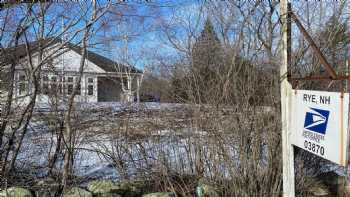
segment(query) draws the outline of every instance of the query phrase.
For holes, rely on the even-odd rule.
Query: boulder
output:
[[[122,197],[122,195],[114,193],[100,193],[95,195],[97,197]]]
[[[60,185],[58,182],[51,178],[47,178],[45,179],[39,180],[32,188],[35,193],[35,196],[38,197],[52,197],[57,196],[60,192]]]
[[[176,197],[176,195],[174,193],[170,192],[159,192],[155,193],[151,193],[141,196],[144,197]]]
[[[210,185],[203,180],[199,180],[198,187],[197,185],[196,192],[196,196],[199,197],[220,197],[220,196],[216,188],[215,187]]]
[[[103,180],[101,181],[93,181],[89,183],[87,189],[91,192],[96,196],[102,196],[100,195],[106,196],[107,194],[110,195],[117,197],[118,196],[114,194],[117,194],[125,197],[129,197],[140,196],[144,187],[145,187],[143,183],[141,182],[126,182],[114,183],[111,181],[107,180]]]
[[[34,190],[35,196],[36,197],[55,197],[56,195],[56,193],[51,191],[45,190],[36,190],[35,192]]]
[[[65,192],[63,196],[66,197],[93,197],[92,193],[83,189],[82,189],[78,187],[74,187],[69,190]]]
[[[124,193],[123,196],[124,197],[136,197],[140,196],[140,192],[139,192],[128,191]]]
[[[28,190],[23,188],[17,187],[11,187],[6,190],[0,191],[0,197],[33,197],[32,193]]]
[[[141,193],[145,186],[144,185],[142,182],[122,182],[117,184],[123,191],[124,189],[123,197],[129,197],[140,196]]]
[[[111,193],[123,193],[124,191],[120,186],[116,184],[111,181],[107,180],[96,180],[98,181],[93,181],[88,184],[87,189],[94,194],[98,194]]]
[[[46,186],[51,185],[49,186],[54,185],[59,185],[55,179],[48,177],[47,178],[38,180],[36,184],[37,185],[42,186]]]

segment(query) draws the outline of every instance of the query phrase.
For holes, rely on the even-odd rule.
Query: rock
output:
[[[120,188],[124,190],[125,191],[123,195],[123,197],[129,197],[140,196],[144,187],[145,187],[144,184],[136,182],[123,182],[118,184]]]
[[[57,196],[60,192],[60,184],[52,178],[45,178],[47,179],[43,179],[37,182],[32,188],[35,193],[35,196],[38,197],[52,197]]]
[[[82,189],[78,187],[74,187],[72,188],[66,192],[65,192],[63,196],[66,197],[93,197],[92,193],[83,189]]]
[[[11,187],[9,188],[5,191],[6,190],[0,191],[0,197],[33,197],[32,193],[28,190],[23,188],[17,187]]]
[[[137,195],[139,190],[135,186],[128,182],[114,183],[111,181],[107,180],[103,180],[101,181],[93,181],[88,184],[88,190],[94,194],[94,195],[99,196],[113,195],[114,196],[117,197],[120,195],[126,195],[124,194],[128,193],[132,196],[131,193],[136,193]],[[117,195],[115,195],[113,194],[120,194],[118,195]]]
[[[216,190],[213,186],[206,184],[201,183],[197,186],[196,191],[196,196],[199,197],[220,197],[219,193]]]
[[[136,197],[140,196],[140,192],[126,191],[128,192],[124,193],[123,197]]]
[[[141,196],[144,197],[176,197],[176,195],[174,193],[170,192],[160,192],[156,193],[151,193]]]
[[[38,191],[34,191],[35,195],[35,197],[53,197],[55,196],[55,192],[53,192],[45,190],[36,190]]]
[[[88,184],[88,190],[94,194],[94,195],[99,196],[113,195],[113,196],[117,197],[119,196],[113,194],[118,194],[125,197],[129,197],[140,196],[145,185],[141,182],[127,182],[113,183],[112,181],[106,180],[102,180],[104,181],[93,181]]]
[[[37,182],[36,185],[41,186],[54,185],[58,185],[57,181],[52,178],[48,177],[49,178],[42,179]]]
[[[94,194],[112,193],[116,193],[120,192],[120,187],[111,181],[107,180],[99,180],[97,181],[93,181],[89,183],[87,189]]]
[[[123,197],[121,195],[114,193],[99,193],[101,194],[97,194],[94,196],[99,197]]]

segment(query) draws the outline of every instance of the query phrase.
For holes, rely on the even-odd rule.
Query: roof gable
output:
[[[68,48],[68,49],[61,57],[59,61],[58,59],[58,63],[54,63],[56,69],[65,71],[70,72],[79,72],[80,65],[81,61],[81,54],[80,54],[77,52]],[[85,61],[84,68],[83,72],[88,73],[106,73],[106,71],[100,67],[86,58]],[[62,65],[62,61],[63,59],[63,63]]]
[[[139,73],[143,72],[132,66],[127,66],[116,62],[94,52],[87,50],[86,59],[94,64],[99,67],[106,72],[120,72]],[[1,54],[0,52],[1,65],[8,64],[12,61],[16,61],[27,56],[26,44],[22,44],[15,47],[5,49]],[[41,48],[45,49],[55,44],[62,42],[62,40],[60,39],[47,38],[49,39],[44,39],[33,42],[29,44],[29,49],[32,53],[37,52]],[[76,45],[72,43],[67,43],[65,46],[80,55],[82,55],[82,47]]]

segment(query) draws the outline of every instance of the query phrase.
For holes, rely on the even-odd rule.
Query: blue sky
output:
[[[197,0],[192,1],[184,0],[180,1],[160,1],[157,3],[153,3],[150,5],[146,3],[141,4],[137,4],[138,9],[137,11],[139,15],[151,16],[144,21],[147,27],[138,27],[137,22],[133,23],[122,24],[121,28],[129,28],[133,30],[142,32],[139,35],[133,36],[128,43],[128,50],[131,62],[140,68],[156,62],[158,57],[161,56],[166,58],[170,61],[169,57],[176,59],[178,54],[176,50],[173,49],[164,36],[162,30],[161,23],[170,20],[173,16],[174,12],[182,12],[180,17],[185,17],[186,14],[191,14],[194,8],[198,4]],[[110,52],[109,56],[113,59],[117,60],[120,59],[119,51],[125,48],[125,40],[112,43],[109,47]],[[181,36],[182,29],[178,28],[177,36]],[[157,13],[152,14],[150,10],[155,7]]]
[[[173,1],[162,0],[158,1],[153,1],[149,4],[142,1],[128,1],[127,6],[119,5],[112,11],[121,13],[125,16],[119,18],[115,15],[111,20],[106,18],[111,16],[110,12],[103,17],[95,27],[101,25],[106,21],[105,30],[99,31],[96,36],[92,37],[89,43],[99,43],[90,49],[107,56],[113,59],[117,59],[121,56],[118,52],[118,48],[124,48],[126,42],[121,40],[121,36],[127,34],[129,35],[128,49],[131,57],[136,57],[148,50],[158,49],[164,53],[170,52],[170,48],[165,47],[159,38],[160,34],[159,30],[160,20],[166,19],[174,7],[178,8],[196,3],[198,1],[189,1],[185,0]],[[47,37],[51,37],[61,32],[63,26],[62,20],[64,17],[64,25],[67,26],[69,22],[77,20],[82,11],[76,4],[72,3],[65,4],[63,3],[55,3],[48,11],[46,21],[46,31]],[[27,4],[14,6],[9,9],[4,9],[0,11],[0,24],[3,24],[3,18],[8,12],[12,14],[14,25],[26,12]],[[33,26],[31,26],[30,31],[27,36],[29,40],[36,40],[39,24],[35,21]],[[70,37],[73,32],[84,26],[84,22],[80,21],[70,32],[66,33],[66,37]],[[148,58],[143,58],[135,62],[140,69],[149,61]],[[14,27],[8,26],[8,35],[16,29]],[[34,12],[39,13],[38,4],[33,7]],[[5,39],[0,42],[6,47],[8,40]],[[81,38],[81,34],[72,41],[77,42]],[[85,6],[91,6],[91,2],[85,1]],[[113,41],[102,42],[106,39],[113,39]],[[98,2],[103,4],[107,2],[103,0]],[[87,18],[91,13],[90,9]],[[124,22],[120,22],[122,18]]]
[[[180,20],[187,21],[196,21],[199,15],[197,12],[201,0],[156,0],[149,3],[142,1],[127,1],[127,6],[119,5],[112,10],[116,13],[121,12],[124,17],[113,16],[112,19],[110,13],[103,17],[95,27],[105,24],[105,30],[100,30],[89,42],[94,45],[89,49],[117,61],[122,61],[123,54],[121,52],[125,47],[125,41],[121,37],[127,33],[129,37],[128,45],[129,59],[131,63],[142,69],[145,66],[157,63],[157,61],[176,61],[181,54],[173,48],[162,30],[164,23],[171,25],[172,36],[182,42],[183,47],[186,43],[186,36],[188,32],[182,27],[189,24],[182,24]],[[62,18],[66,27],[69,21],[76,21],[81,13],[81,9],[74,2],[66,4],[62,3],[55,3],[49,10],[46,23],[52,23],[52,31],[48,37],[51,37],[61,32],[62,28]],[[26,4],[18,6],[14,6],[9,10],[15,14],[16,21],[26,12]],[[38,29],[38,23],[35,22],[31,29],[32,36],[28,34],[29,40],[36,40],[34,36]],[[80,21],[70,32],[66,33],[66,37],[70,37],[73,32],[84,26],[84,22]],[[81,39],[81,34],[72,41],[77,42]],[[83,1],[87,7],[92,1]],[[0,16],[4,16],[6,11],[2,9]],[[38,13],[38,4],[34,8],[35,12]],[[47,34],[51,27],[49,24],[46,31]],[[106,0],[102,0],[98,3],[105,4]],[[87,17],[92,13],[90,9]],[[8,28],[12,31],[15,29]]]
[[[186,48],[186,37],[188,33],[186,30],[186,25],[191,26],[195,26],[195,22],[200,16],[199,26],[194,31],[196,35],[202,30],[203,22],[207,16],[197,14],[202,0],[155,0],[148,3],[144,1],[130,0],[125,7],[119,5],[115,10],[125,15],[124,18],[117,18],[111,19],[102,18],[99,23],[100,26],[104,21],[108,24],[105,31],[100,31],[96,36],[91,39],[91,43],[99,43],[90,49],[99,53],[117,61],[121,61],[122,53],[120,52],[124,49],[126,41],[120,38],[126,31],[129,35],[128,49],[130,62],[140,68],[150,64],[154,64],[161,60],[170,62],[178,59],[181,55],[178,50],[175,50],[169,42],[162,30],[162,23],[170,24],[170,32],[173,32],[172,36],[178,41],[182,41],[181,46]],[[71,3],[66,5],[62,3],[58,3],[50,10],[48,20],[54,23],[54,34],[59,33],[62,28],[61,19],[62,14],[69,18],[64,21],[68,24],[68,20],[73,20],[80,15],[80,10],[75,6],[78,4]],[[18,20],[24,11],[25,6],[18,6],[10,9]],[[304,3],[293,2],[294,10],[302,14]],[[83,26],[83,22],[79,22],[73,31]],[[330,3],[323,3],[324,10],[328,8]],[[319,18],[313,21],[313,25],[318,25]],[[114,40],[112,41],[100,42],[107,38]],[[318,2],[310,2],[310,4],[317,4],[322,5]],[[2,17],[5,13],[3,9],[0,13]],[[234,42],[234,29],[231,34]],[[106,3],[106,0],[101,0],[100,3]],[[302,19],[302,21],[305,25],[308,22]],[[123,19],[123,23],[118,19]],[[87,3],[92,1],[83,1]],[[0,17],[0,24],[2,23]],[[313,10],[316,12],[319,10]],[[239,18],[234,19],[239,20]]]

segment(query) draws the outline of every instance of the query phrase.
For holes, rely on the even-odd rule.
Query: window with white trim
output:
[[[57,85],[57,76],[51,76],[50,85],[50,90],[52,94],[57,94],[57,88],[58,90]]]
[[[27,90],[28,88],[25,74],[21,74],[19,75],[18,86],[18,93],[19,95],[23,95],[27,94]]]
[[[74,78],[73,76],[69,76],[68,78],[67,76],[66,84],[67,90],[67,94],[70,95],[73,93],[74,83]]]
[[[41,93],[47,95],[52,94],[56,94],[63,95],[61,94],[67,95],[71,95],[73,92],[75,86],[78,79],[76,76],[67,76],[47,75],[43,75],[42,78]],[[81,95],[81,86],[79,83],[77,86],[77,95]]]
[[[94,95],[94,78],[88,78],[87,81],[88,85],[87,83],[87,94],[91,96],[92,95]]]
[[[42,78],[42,94],[47,95],[49,94],[49,77],[46,75],[45,74]]]
[[[81,95],[81,87],[80,82],[77,86],[76,91],[76,95]]]
[[[65,80],[64,76],[59,76],[58,91],[59,94],[64,94],[64,84]]]

